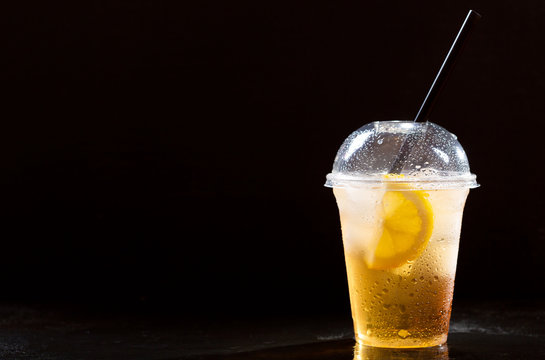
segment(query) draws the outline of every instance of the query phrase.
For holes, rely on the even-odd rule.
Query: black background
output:
[[[407,1],[403,2],[353,1],[131,1],[3,2],[0,11],[8,28],[2,48],[2,129],[0,133],[1,230],[0,299],[7,302],[66,303],[123,310],[176,311],[196,315],[217,314],[348,313],[349,307],[338,213],[331,190],[322,186],[338,147],[349,133],[370,121],[413,118],[469,8],[483,14],[430,119],[457,134],[483,187],[471,191],[464,213],[455,299],[542,298],[545,294],[545,209],[543,123],[545,119],[545,3],[541,1]]]

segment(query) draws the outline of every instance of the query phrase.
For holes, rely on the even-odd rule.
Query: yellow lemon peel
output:
[[[398,267],[419,257],[427,246],[433,230],[433,211],[427,192],[419,190],[410,190],[406,184],[391,184],[383,197],[379,209],[381,221],[381,228],[380,235],[367,257],[367,264],[370,269],[389,269]],[[388,179],[405,177],[403,175],[393,174],[383,176]]]

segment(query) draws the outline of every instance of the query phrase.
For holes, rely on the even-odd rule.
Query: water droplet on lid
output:
[[[398,336],[399,336],[404,339],[411,335],[412,334],[408,331],[404,329],[403,329],[398,332]]]

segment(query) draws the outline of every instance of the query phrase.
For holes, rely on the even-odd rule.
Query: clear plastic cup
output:
[[[385,121],[367,124],[350,135],[341,146],[334,161],[333,170],[327,177],[326,187],[332,187],[339,207],[351,305],[356,339],[359,345],[396,348],[439,346],[447,341],[459,241],[464,204],[470,188],[477,187],[476,178],[470,171],[466,154],[455,136],[443,128],[430,122],[420,123],[409,121]],[[403,160],[400,174],[389,174],[394,163],[398,163],[401,155]]]

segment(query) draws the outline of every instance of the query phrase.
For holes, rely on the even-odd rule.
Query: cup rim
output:
[[[467,174],[443,174],[435,176],[417,177],[419,176],[391,177],[384,177],[385,174],[367,175],[351,175],[333,172],[326,175],[326,180],[325,187],[334,188],[359,187],[380,188],[386,188],[395,185],[406,185],[406,187],[400,187],[400,189],[412,190],[417,189],[424,189],[428,190],[439,189],[450,189],[467,188],[472,189],[481,186],[476,181],[476,175],[471,173]]]

